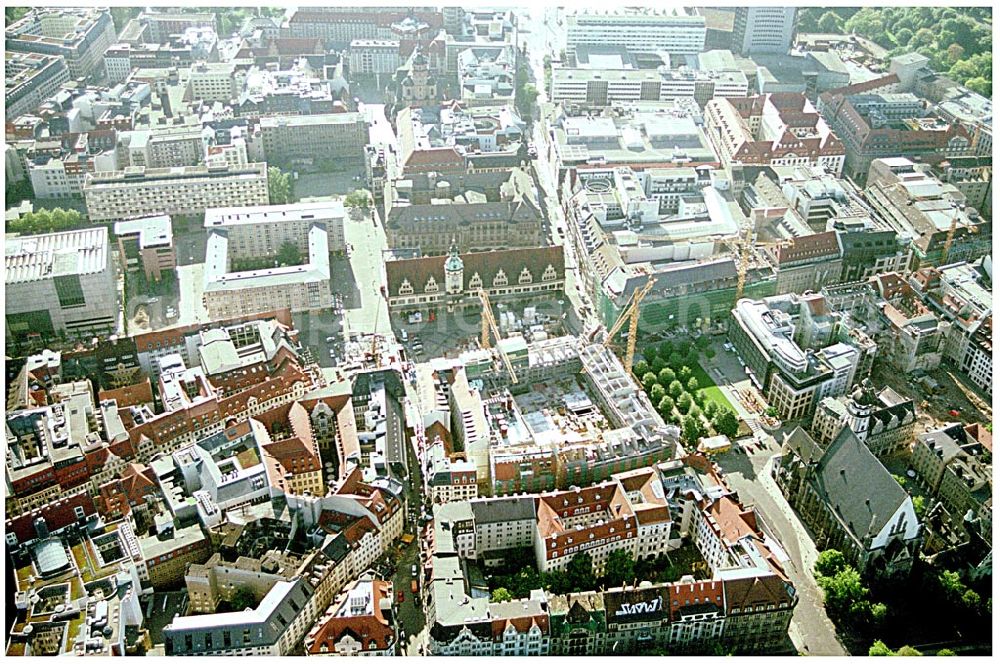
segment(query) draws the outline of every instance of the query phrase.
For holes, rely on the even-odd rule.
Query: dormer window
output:
[[[437,292],[439,289],[436,281],[433,276],[430,276],[425,286],[424,291],[430,293]]]
[[[499,269],[493,281],[493,287],[504,287],[508,285],[508,280],[506,275],[502,269]]]
[[[412,284],[405,278],[399,289],[399,295],[413,295],[414,291]]]
[[[531,274],[525,266],[521,272],[518,279],[519,284],[527,284],[532,282],[533,278]]]
[[[482,279],[478,272],[473,275],[469,281],[469,290],[478,290],[482,288],[483,284]]]
[[[558,276],[554,267],[550,263],[543,273],[542,277],[542,281],[551,281],[557,279]]]

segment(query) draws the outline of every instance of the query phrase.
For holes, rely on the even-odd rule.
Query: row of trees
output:
[[[496,587],[491,594],[492,600],[497,602],[528,597],[532,590],[539,588],[558,594],[591,590],[600,587],[610,588],[623,586],[638,581],[669,582],[675,581],[685,574],[692,573],[692,568],[672,564],[666,556],[660,556],[653,560],[637,560],[625,550],[615,550],[608,555],[603,576],[597,578],[592,571],[592,557],[585,552],[574,555],[564,572],[538,573],[533,566],[525,566],[518,573],[496,576]]]
[[[67,210],[60,208],[56,208],[51,210],[43,209],[21,215],[18,219],[8,222],[6,226],[7,232],[25,234],[36,234],[71,230],[82,227],[84,223],[84,217],[79,211],[71,209]]]
[[[889,7],[806,8],[801,11],[799,19],[799,31],[806,32],[852,33],[866,38],[889,50],[892,56],[915,51],[929,58],[931,67],[980,94],[992,97],[992,17],[990,8],[916,7]]]
[[[702,336],[694,343],[684,340],[674,344],[669,341],[645,348],[642,359],[634,365],[633,370],[653,404],[665,421],[680,424],[684,442],[691,445],[707,434],[709,425],[718,433],[732,437],[737,434],[739,422],[734,411],[708,399],[691,367],[698,364],[699,348],[709,357],[714,355],[708,337]]]

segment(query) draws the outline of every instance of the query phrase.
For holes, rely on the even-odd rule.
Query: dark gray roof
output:
[[[521,497],[495,498],[472,501],[471,505],[475,524],[499,522],[527,520],[536,518],[535,498],[531,496],[519,496]]]
[[[395,228],[416,223],[448,223],[459,224],[492,223],[498,221],[516,222],[541,220],[541,213],[534,205],[524,200],[516,202],[494,202],[463,204],[449,204],[435,205],[423,204],[398,207],[391,209],[388,216],[388,226]]]
[[[863,543],[867,534],[878,534],[909,496],[882,464],[849,428],[845,427],[833,442],[819,461],[817,471],[813,478],[814,487],[854,538]]]
[[[790,434],[785,434],[784,443],[788,445],[793,452],[807,464],[815,462],[823,456],[823,451],[810,435],[800,426],[797,426]]]

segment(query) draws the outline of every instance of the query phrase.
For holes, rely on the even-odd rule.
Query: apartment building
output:
[[[98,333],[113,333],[118,329],[119,309],[115,270],[111,259],[107,227],[100,226],[88,229],[40,235],[9,238],[5,244],[6,334],[8,339],[39,335],[45,339],[64,334],[72,338],[86,337]]]
[[[705,17],[687,14],[680,8],[662,9],[658,8],[645,8],[634,10],[573,12],[566,17],[566,42],[568,51],[573,51],[577,45],[592,44],[602,44],[619,45],[636,52],[647,52],[668,51],[672,56],[695,55],[704,50],[706,32]]]
[[[227,165],[209,166],[205,165],[162,169],[139,167],[129,167],[123,170],[88,174],[83,189],[89,217],[94,222],[115,221],[153,215],[192,215],[201,213],[207,208],[224,207],[236,204],[266,205],[268,201],[267,168],[265,163],[253,163],[243,167],[234,168]]]
[[[337,159],[363,156],[365,146],[368,142],[368,125],[362,114],[350,112],[282,117],[263,117],[260,121],[259,130],[267,162],[285,162],[297,159]]]
[[[785,54],[791,47],[796,29],[796,7],[736,7],[732,35],[732,51],[743,56],[768,53]]]
[[[88,8],[74,9],[40,8],[31,11],[23,18],[7,26],[5,30],[5,50],[11,52],[32,53],[63,58],[70,78],[98,76],[103,73],[103,54],[113,43],[116,37],[114,24],[108,8]]]
[[[69,80],[69,72],[64,60],[60,56],[37,53],[22,53],[6,51],[4,55],[5,61],[5,115],[8,121],[24,114],[33,112],[42,102],[50,97],[65,82]]]

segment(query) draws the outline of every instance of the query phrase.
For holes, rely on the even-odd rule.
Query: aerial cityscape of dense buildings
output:
[[[530,7],[391,6],[6,8],[5,241],[7,656],[160,656],[991,655],[992,604],[992,10],[988,7],[562,7],[544,3]]]

